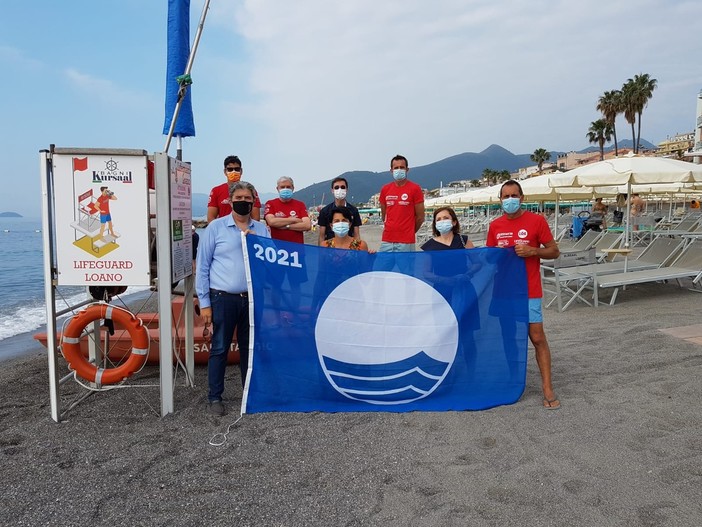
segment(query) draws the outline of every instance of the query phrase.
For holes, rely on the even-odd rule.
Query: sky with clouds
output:
[[[350,170],[387,171],[390,157],[401,152],[414,167],[464,152],[479,152],[495,142],[515,153],[531,153],[537,148],[562,151],[587,147],[586,133],[590,122],[600,117],[594,108],[599,95],[639,73],[649,73],[659,84],[643,117],[642,137],[656,143],[675,133],[693,131],[697,96],[702,88],[702,41],[699,37],[699,5],[697,1],[632,0],[581,2],[561,0],[402,0],[333,2],[326,0],[212,0],[194,67],[192,93],[197,137],[184,139],[184,158],[192,162],[194,191],[204,193],[223,181],[222,159],[232,153],[242,157],[246,177],[262,192],[272,192],[280,175],[293,176],[298,189]],[[155,152],[165,148],[163,135],[167,0],[32,0],[3,3],[4,28],[0,35],[0,114],[3,125],[0,129],[0,211],[11,210],[37,217],[40,210],[38,152],[52,144],[59,146],[137,148]],[[205,1],[191,0],[192,39]],[[618,137],[630,138],[630,130],[623,118],[618,123]]]

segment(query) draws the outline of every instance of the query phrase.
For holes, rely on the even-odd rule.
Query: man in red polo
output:
[[[304,243],[304,232],[311,230],[311,223],[306,206],[303,202],[292,198],[294,191],[294,184],[292,178],[285,176],[278,179],[277,188],[280,197],[268,201],[265,207],[264,218],[271,231],[271,237],[275,239],[300,243]]]
[[[379,252],[406,252],[415,250],[416,233],[424,222],[425,216],[424,197],[421,187],[407,178],[409,170],[408,161],[404,156],[397,155],[391,159],[391,172],[394,180],[382,187],[380,194],[380,201],[381,217],[384,223],[384,227]]]
[[[519,257],[524,258],[527,278],[529,321],[529,337],[534,347],[536,359],[541,375],[543,395],[543,406],[547,409],[560,409],[560,402],[554,392],[551,379],[551,351],[543,327],[542,300],[542,287],[540,271],[540,259],[556,259],[561,254],[544,217],[522,209],[523,193],[521,186],[517,181],[509,180],[502,185],[499,196],[504,214],[490,223],[485,246],[492,247],[513,248]]]
[[[242,164],[238,156],[227,156],[224,160],[224,174],[228,181],[218,186],[213,187],[210,193],[207,208],[207,219],[208,225],[213,219],[227,216],[232,213],[232,209],[229,196],[230,194],[230,185],[241,180],[243,172]],[[250,215],[251,219],[258,221],[260,220],[260,215],[261,203],[257,194],[255,195],[254,207]]]

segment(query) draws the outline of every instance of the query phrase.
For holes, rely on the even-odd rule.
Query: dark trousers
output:
[[[249,305],[248,298],[238,294],[210,291],[213,324],[212,343],[208,364],[208,381],[209,385],[208,400],[213,401],[221,400],[224,389],[224,379],[227,362],[227,357],[232,341],[234,331],[236,327],[240,359],[240,368],[243,387],[248,369],[249,345]]]

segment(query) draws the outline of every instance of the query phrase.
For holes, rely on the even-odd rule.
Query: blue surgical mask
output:
[[[332,229],[336,236],[343,237],[347,235],[350,229],[350,226],[348,222],[337,222],[332,225]]]
[[[406,170],[404,169],[394,169],[392,172],[394,180],[397,181],[401,181],[406,179]]]
[[[517,212],[520,208],[521,204],[519,198],[506,198],[502,200],[502,207],[505,213],[509,214],[513,214]]]
[[[436,227],[437,231],[441,234],[445,234],[449,232],[453,229],[453,224],[452,220],[438,220],[440,221],[436,221]]]
[[[284,188],[279,190],[279,195],[281,199],[288,199],[292,198],[293,194],[293,190],[288,188]]]

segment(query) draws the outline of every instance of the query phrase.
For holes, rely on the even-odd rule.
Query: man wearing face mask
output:
[[[509,180],[503,184],[499,195],[504,215],[492,221],[489,227],[486,243],[487,247],[513,247],[517,255],[525,259],[529,309],[529,337],[535,349],[535,355],[542,379],[543,405],[546,409],[560,409],[560,403],[554,392],[551,379],[551,356],[550,349],[543,327],[542,302],[542,288],[540,272],[540,259],[557,259],[560,252],[546,221],[542,216],[522,209],[523,194],[521,186],[517,181]]]
[[[278,240],[304,244],[304,232],[311,230],[311,223],[305,204],[301,201],[293,199],[294,185],[292,178],[285,176],[278,178],[276,187],[280,197],[268,201],[265,206],[264,217],[267,224],[271,230],[271,238]],[[275,308],[280,308],[282,302],[285,311],[279,311],[279,317],[278,324],[283,325],[295,325],[295,317],[299,310],[300,298],[300,284],[308,280],[306,269],[289,266],[281,269],[281,273],[272,274],[269,279],[278,291],[272,297],[272,301]],[[289,294],[282,284],[286,277],[289,285]],[[304,246],[296,251],[304,257]]]
[[[408,160],[404,156],[398,155],[391,159],[391,171],[394,181],[382,187],[380,195],[380,201],[381,217],[384,223],[384,227],[379,252],[406,252],[415,250],[416,233],[423,223],[425,218],[424,197],[421,187],[406,178],[409,171]]]
[[[351,211],[353,219],[350,227],[349,236],[357,240],[361,240],[360,229],[362,222],[358,209],[350,203],[347,203],[346,199],[348,192],[348,184],[345,178],[341,177],[337,177],[332,180],[331,185],[334,201],[321,209],[318,219],[319,241],[319,245],[324,245],[326,240],[334,239],[334,233],[331,228],[332,214],[333,209],[339,207],[346,207]]]
[[[223,217],[229,215],[232,211],[229,194],[229,186],[241,180],[243,169],[240,159],[236,156],[227,156],[224,160],[224,174],[227,179],[225,183],[212,188],[209,196],[207,208],[207,222],[209,223],[216,218]],[[254,207],[251,214],[252,219],[259,221],[260,215],[261,203],[256,193],[254,201]]]
[[[264,218],[271,231],[271,237],[275,239],[299,243],[304,243],[304,232],[311,230],[311,221],[308,215],[306,205],[301,201],[293,199],[294,185],[292,178],[285,176],[278,178],[276,187],[280,197],[268,201],[265,207]]]
[[[249,335],[249,302],[241,233],[270,237],[267,227],[263,223],[250,219],[256,193],[255,188],[249,182],[239,181],[232,184],[230,196],[232,211],[229,215],[214,220],[209,224],[201,238],[198,249],[196,264],[196,291],[199,299],[200,311],[206,326],[212,325],[212,342],[208,364],[208,412],[220,416],[225,413],[222,397],[227,357],[232,341],[233,333],[236,327],[240,358],[240,370],[243,387],[248,369]]]

